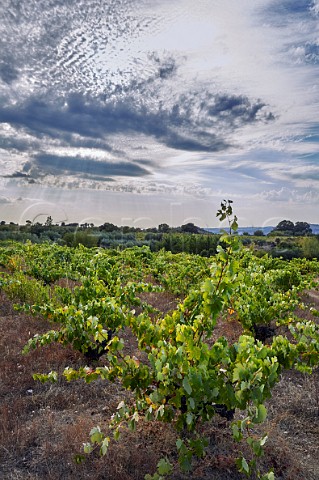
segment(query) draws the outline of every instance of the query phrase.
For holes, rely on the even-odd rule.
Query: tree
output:
[[[164,223],[162,225],[161,223],[158,227],[158,231],[162,233],[165,233],[169,232],[170,227],[169,226],[168,224]]]
[[[289,232],[293,233],[294,229],[294,224],[292,221],[288,220],[282,220],[282,221],[278,223],[274,230],[279,231],[285,232]]]
[[[274,232],[279,232],[285,235],[289,235],[306,236],[312,234],[312,230],[309,223],[305,222],[296,222],[295,225],[292,221],[288,220],[282,220],[284,221],[279,222],[277,226],[271,231]]]
[[[312,230],[309,223],[305,222],[296,222],[294,227],[294,231],[295,235],[305,236],[310,235],[312,234]]]
[[[254,232],[254,236],[264,236],[264,232],[260,229],[259,229]]]
[[[181,226],[181,231],[187,233],[199,233],[200,228],[196,226],[192,223],[188,223],[186,224]]]
[[[294,224],[292,221],[288,220],[282,220],[282,221],[278,223],[276,227],[273,229],[271,233],[275,232],[277,234],[285,235],[289,236],[290,235],[294,235]]]
[[[45,223],[45,226],[48,227],[52,226],[53,220],[51,216],[48,216]]]

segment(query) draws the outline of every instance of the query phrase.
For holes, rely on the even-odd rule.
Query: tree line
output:
[[[36,243],[50,242],[74,247],[80,244],[89,247],[96,247],[121,249],[145,245],[150,247],[151,251],[158,251],[162,249],[176,253],[184,252],[208,257],[216,254],[216,249],[220,235],[209,232],[193,223],[187,223],[177,227],[170,227],[166,222],[155,227],[143,229],[139,227],[125,226],[118,226],[108,221],[96,227],[93,223],[55,223],[49,215],[44,223],[38,222],[33,223],[28,219],[24,225],[12,223],[0,222],[0,241],[12,240],[25,242],[29,241]],[[261,255],[267,253],[273,256],[288,259],[299,257],[314,258],[319,258],[319,238],[313,234],[309,223],[300,221],[295,223],[289,220],[282,220],[271,231],[268,235],[264,235],[263,230],[257,229],[252,236],[244,232],[242,238],[244,245],[249,246]]]

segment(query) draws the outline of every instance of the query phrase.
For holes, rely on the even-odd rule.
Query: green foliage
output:
[[[300,264],[299,260],[294,260],[289,263],[279,259],[271,259],[266,255],[261,258],[254,257],[250,252],[246,252],[239,260],[239,264],[243,266],[241,273],[241,281],[234,289],[231,306],[236,313],[237,318],[241,322],[245,329],[253,333],[253,330],[256,325],[268,325],[273,321],[290,322],[291,312],[299,305],[300,301],[299,295],[302,290],[311,287],[316,272],[316,268],[311,276],[309,271],[304,274],[300,271]]]
[[[301,244],[302,252],[304,257],[308,259],[319,258],[319,241],[318,237],[306,237],[302,239]]]
[[[83,231],[76,231],[78,232],[70,233],[66,233],[63,237],[64,242],[69,246],[74,247],[80,245],[80,244],[86,247],[96,247],[98,243],[98,238],[96,235],[92,235],[91,233]]]
[[[208,276],[210,271],[208,261],[200,256],[190,255],[185,253],[173,254],[162,250],[152,257],[152,264],[150,267],[150,272],[158,282],[160,282],[166,289],[180,297],[186,294],[193,287],[198,287],[204,279]]]
[[[155,251],[162,249],[169,251],[175,254],[183,252],[191,254],[197,254],[206,257],[211,256],[216,254],[216,249],[219,239],[219,235],[205,234],[197,234],[193,233],[164,233],[157,241],[153,243],[152,249]]]
[[[24,354],[32,349],[55,342],[70,346],[84,354],[89,358],[93,359],[97,358],[104,353],[114,333],[125,326],[129,318],[134,312],[129,309],[134,305],[141,305],[142,303],[136,295],[143,291],[149,291],[154,288],[147,284],[141,284],[128,283],[122,287],[119,281],[107,283],[94,277],[82,277],[80,286],[74,287],[72,291],[59,288],[55,289],[56,294],[51,302],[41,305],[36,304],[24,306],[24,310],[34,315],[41,315],[51,322],[59,325],[58,329],[51,330],[41,335],[37,334],[29,340],[24,349]],[[57,299],[64,303],[57,305]],[[148,307],[145,303],[144,308]]]
[[[28,278],[23,272],[18,271],[11,274],[1,273],[0,280],[0,287],[7,295],[10,299],[16,302],[29,303],[44,303],[49,300],[50,296],[49,290],[44,286],[42,282],[33,278]]]
[[[217,215],[221,221],[228,221],[228,230],[222,233],[216,256],[210,259],[183,254],[175,255],[165,251],[153,252],[146,247],[117,251],[107,251],[96,249],[57,247],[47,265],[46,281],[64,277],[77,279],[78,284],[71,288],[51,287],[51,300],[40,303],[25,305],[24,309],[36,315],[41,314],[51,321],[54,328],[29,340],[24,351],[53,342],[69,345],[86,354],[95,347],[100,355],[105,353],[105,366],[84,366],[76,370],[70,367],[65,369],[64,376],[68,381],[83,379],[87,384],[98,379],[119,383],[133,394],[134,400],[128,403],[121,401],[110,420],[109,427],[113,435],[107,436],[98,426],[91,430],[89,442],[84,445],[85,454],[98,449],[102,455],[106,453],[110,442],[118,440],[126,425],[132,431],[141,420],[170,422],[176,429],[176,446],[181,470],[191,470],[193,457],[204,457],[207,440],[200,435],[200,424],[209,421],[218,412],[226,412],[226,418],[231,419],[236,408],[242,412],[240,419],[232,422],[231,431],[237,442],[246,441],[251,451],[251,459],[239,458],[237,462],[238,469],[249,477],[270,480],[274,479],[274,472],[262,473],[257,463],[267,439],[267,433],[257,437],[254,430],[266,420],[267,411],[265,404],[284,369],[296,368],[309,373],[319,362],[319,335],[317,323],[294,318],[293,311],[300,301],[299,293],[310,285],[318,270],[316,262],[297,260],[289,263],[266,256],[260,259],[242,248],[239,236],[233,235],[238,229],[237,218],[233,214],[231,201],[223,201]],[[48,253],[47,246],[36,247],[23,246],[0,253],[1,260],[27,281],[31,273],[39,278],[45,278],[40,263]],[[180,297],[178,307],[166,314],[152,311],[149,305],[140,299],[140,292],[168,289]],[[231,312],[246,329],[237,341],[229,342],[224,336],[212,341],[217,320],[228,316]],[[268,343],[256,339],[254,326],[275,321],[287,327],[287,335],[275,335]],[[126,326],[136,339],[142,360],[125,353],[125,343],[120,331]],[[172,472],[170,459],[161,459],[153,476],[148,475],[146,479],[161,480]],[[57,373],[35,374],[37,380],[56,382]],[[156,286],[144,280],[154,278]],[[55,267],[63,269],[54,275]],[[76,461],[83,461],[80,454]],[[139,315],[134,311],[139,306]]]
[[[288,220],[284,220],[280,222],[279,222],[277,226],[271,231],[277,233],[275,234],[289,235],[306,236],[311,234],[312,232],[310,225],[306,222],[298,222],[294,223]]]
[[[148,473],[145,477],[145,480],[162,480],[166,477],[164,476],[171,474],[173,469],[171,463],[167,460],[169,459],[162,459],[158,462],[157,467],[157,472],[153,475],[149,475]]]

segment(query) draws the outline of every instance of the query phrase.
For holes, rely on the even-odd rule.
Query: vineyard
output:
[[[319,353],[318,297],[316,291],[319,268],[317,261],[294,259],[288,262],[278,258],[256,257],[249,248],[244,248],[235,234],[238,225],[230,203],[223,202],[217,216],[229,222],[229,230],[221,236],[216,255],[209,258],[185,253],[175,254],[165,251],[153,252],[146,246],[117,250],[79,247],[73,248],[52,244],[8,243],[0,248],[1,332],[1,425],[0,473],[5,479],[84,478],[133,480],[192,479],[297,479],[314,480],[319,477],[318,463],[319,399],[318,375]]]

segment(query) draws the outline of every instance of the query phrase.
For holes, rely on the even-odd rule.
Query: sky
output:
[[[223,199],[231,199],[241,227],[275,225],[283,219],[319,224],[319,0],[55,0],[2,0],[0,10],[0,219],[20,223],[42,221],[51,215],[54,222],[110,223],[147,228],[164,223],[175,226],[191,222],[202,227],[218,227],[216,212]]]

